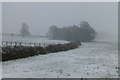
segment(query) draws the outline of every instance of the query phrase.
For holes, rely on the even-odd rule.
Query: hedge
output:
[[[65,44],[61,44],[49,45],[45,47],[37,46],[10,46],[2,47],[2,61],[14,60],[17,59],[24,58],[36,55],[40,54],[43,55],[44,54],[57,52],[62,51],[66,51],[72,49],[78,48],[79,45],[81,45],[81,42],[80,44],[72,42]]]

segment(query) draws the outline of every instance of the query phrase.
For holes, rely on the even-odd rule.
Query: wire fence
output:
[[[42,47],[53,44],[54,46],[54,42],[50,41],[49,37],[47,36],[25,36],[25,37],[24,39],[21,35],[17,34],[12,35],[10,34],[3,34],[2,37],[2,41],[0,43],[0,47],[11,46],[42,46]]]
[[[11,42],[3,41],[2,43],[2,47],[9,46],[40,46],[44,47],[50,45],[55,45],[52,43],[38,43],[26,42],[28,43],[24,42]]]

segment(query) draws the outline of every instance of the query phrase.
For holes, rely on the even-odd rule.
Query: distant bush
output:
[[[32,47],[30,46],[18,46],[10,47],[12,46],[2,47],[2,61],[14,60],[17,59],[24,58],[36,55],[40,54],[43,55],[44,54],[57,52],[62,51],[66,51],[72,49],[74,49],[78,47],[78,43],[74,43],[70,42],[72,43],[62,44],[49,45],[45,47],[37,46]]]

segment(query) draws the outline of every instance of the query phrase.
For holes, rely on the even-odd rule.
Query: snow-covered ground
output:
[[[46,46],[52,44],[59,44],[57,43],[61,44],[65,44],[69,42],[68,41],[60,40],[51,40],[47,37],[43,36],[44,37],[38,37],[26,36],[24,39],[22,36],[18,36],[17,34],[17,36],[13,36],[13,37],[10,35],[2,35],[2,41],[4,42],[9,42],[8,45],[11,45],[10,42],[19,42],[17,43],[22,42],[22,45],[25,45],[25,42],[27,46],[29,46],[31,42],[33,44],[31,44],[32,46],[35,42],[37,46],[38,44],[39,46],[39,42],[41,46]],[[2,45],[5,46],[3,45],[7,43],[5,43]]]
[[[117,68],[116,68],[118,65],[118,51],[117,44],[113,43],[105,42],[92,42],[88,43],[82,43],[82,47],[81,45],[79,48],[63,52],[52,53],[45,55],[40,55],[23,59],[19,59],[19,60],[3,62],[2,64],[4,65],[2,67],[3,71],[3,78],[82,78],[80,77],[89,78],[116,78],[118,77]]]

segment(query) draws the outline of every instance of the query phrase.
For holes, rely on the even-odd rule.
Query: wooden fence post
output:
[[[41,46],[40,42],[39,45],[40,46]]]
[[[8,42],[6,42],[6,47],[8,44]]]
[[[45,48],[45,44],[44,42],[44,46]]]
[[[31,46],[31,42],[29,45]]]
[[[10,46],[12,46],[12,42],[10,42]]]
[[[35,46],[36,46],[35,42],[34,45]]]
[[[2,41],[2,45],[3,47],[3,43]]]
[[[22,42],[20,42],[20,46],[22,46]]]
[[[16,41],[14,46],[17,46],[17,42]]]
[[[26,42],[25,45],[26,47]]]

